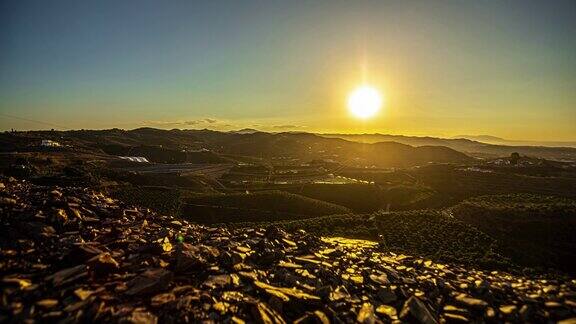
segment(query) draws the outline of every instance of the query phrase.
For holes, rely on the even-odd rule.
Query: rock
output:
[[[508,316],[516,313],[517,311],[517,306],[515,305],[504,305],[499,307],[499,311],[504,315]]]
[[[105,276],[109,274],[117,271],[120,267],[118,262],[107,252],[105,252],[89,260],[87,264],[92,272],[96,276]]]
[[[273,286],[259,281],[255,281],[254,284],[255,286],[264,290],[268,293],[279,298],[284,301],[289,301],[291,297],[298,299],[306,300],[311,301],[320,300],[320,298],[316,296],[308,294],[299,289],[295,288],[286,288]]]
[[[161,294],[155,295],[151,300],[151,306],[156,308],[161,307],[176,300],[176,296],[172,293],[163,293]]]
[[[61,270],[47,277],[46,276],[46,280],[52,281],[53,286],[57,287],[67,283],[70,283],[85,277],[88,275],[87,268],[84,264]]]
[[[173,277],[172,272],[164,269],[151,269],[146,271],[129,282],[127,283],[128,289],[124,294],[131,295],[145,295],[154,294],[162,291],[167,289],[172,281]]]
[[[221,289],[231,284],[232,283],[231,276],[229,275],[223,274],[225,275],[217,275],[209,276],[207,280],[202,284],[203,287],[211,289],[217,289],[215,288]]]
[[[338,287],[330,293],[329,299],[332,301],[338,301],[348,299],[350,298],[350,295],[344,286],[340,286]]]
[[[377,319],[374,313],[374,308],[372,304],[368,303],[364,303],[360,309],[358,313],[356,321],[359,323],[370,324],[371,324],[375,323]]]
[[[330,286],[323,286],[321,287],[320,287],[315,290],[315,294],[321,298],[321,299],[326,301],[327,300],[329,299],[330,295],[332,292],[332,287]]]
[[[542,289],[544,293],[548,294],[550,293],[554,293],[558,292],[558,287],[554,285],[548,285]]]
[[[72,218],[76,221],[83,221],[83,218],[79,210],[78,210],[74,208],[70,208],[71,215],[73,216]]]
[[[529,322],[533,315],[533,310],[531,306],[527,305],[523,305],[520,309],[519,312],[519,316],[521,320],[525,322]]]
[[[484,314],[487,319],[491,319],[495,318],[496,314],[495,310],[491,307],[487,307],[485,310]]]
[[[374,275],[376,274],[371,274],[369,277],[371,280],[372,281],[380,285],[386,285],[390,284],[390,280],[389,282],[388,277],[386,274]]]
[[[397,311],[393,306],[385,305],[381,305],[376,308],[376,313],[382,314],[386,316],[389,320],[397,320]]]
[[[258,319],[260,323],[267,324],[285,324],[286,322],[280,314],[274,310],[264,303],[258,302],[253,309],[253,313],[254,317]]]
[[[562,304],[558,303],[560,302],[552,301],[549,301],[545,302],[545,307],[551,309],[558,308],[562,307]]]
[[[416,297],[412,296],[405,302],[399,317],[400,319],[409,321],[412,320],[424,324],[437,324],[438,322],[435,318],[430,311],[422,301]]]
[[[94,293],[94,291],[79,288],[75,290],[74,289],[74,293],[80,300],[84,301]]]
[[[377,294],[378,297],[382,303],[387,304],[391,303],[397,300],[397,297],[395,293],[391,288],[387,287],[382,287],[378,289]]]
[[[449,304],[444,306],[443,311],[449,313],[457,314],[465,316],[469,315],[469,311],[463,308],[460,308]]]
[[[32,282],[31,281],[27,279],[13,278],[3,278],[2,281],[3,284],[8,285],[6,286],[14,285],[20,288],[26,288],[31,286],[32,284]]]
[[[449,313],[444,313],[443,315],[446,321],[450,323],[467,323],[471,321],[466,317],[462,315]]]
[[[154,315],[144,309],[137,309],[132,312],[132,313],[129,318],[125,319],[127,323],[136,324],[157,324],[158,322],[158,318]]]
[[[215,259],[219,257],[220,254],[218,250],[212,247],[207,246],[203,245],[197,245],[183,244],[182,250],[178,252],[176,267],[176,272],[197,271],[203,270],[209,266],[209,263],[214,262]]]
[[[280,228],[276,226],[270,226],[266,229],[265,236],[266,238],[271,239],[279,239],[286,238],[286,232],[285,232]]]
[[[50,309],[53,308],[59,304],[58,300],[54,299],[42,299],[44,300],[37,301],[36,304],[37,305],[42,308],[46,309]]]
[[[55,223],[56,223],[61,226],[66,225],[64,224],[68,223],[68,216],[65,210],[61,209],[57,209],[55,212],[55,217],[54,215]]]
[[[56,190],[52,190],[50,193],[50,195],[53,199],[54,198],[58,199],[62,197],[62,193],[60,191]]]
[[[161,215],[145,208],[131,206],[88,188],[62,186],[53,197],[50,188],[16,180],[7,183],[0,175],[0,181],[6,185],[1,197],[15,200],[0,206],[0,226],[5,234],[0,241],[0,266],[2,291],[0,322],[45,322],[178,323],[182,322],[233,323],[314,323],[449,322],[543,322],[570,321],[576,310],[576,281],[570,277],[542,278],[533,273],[517,274],[477,270],[454,264],[442,264],[418,257],[392,253],[385,246],[369,241],[317,236],[298,230],[286,231],[278,227],[258,228],[212,228]],[[60,209],[67,215],[56,219]]]
[[[329,324],[330,322],[330,321],[327,315],[323,312],[319,310],[315,310],[317,311],[314,311],[314,314],[317,319],[316,323],[317,322],[318,322],[322,324]]]
[[[65,254],[63,258],[63,262],[72,265],[76,265],[87,261],[105,252],[96,246],[98,245],[82,243],[82,244],[73,246],[69,251],[69,252]]]
[[[462,294],[457,296],[455,300],[459,303],[465,306],[475,309],[481,310],[485,309],[488,305],[488,303],[480,299],[470,297],[465,294]]]
[[[0,197],[0,206],[3,205],[16,205],[17,203],[16,199],[4,197]]]

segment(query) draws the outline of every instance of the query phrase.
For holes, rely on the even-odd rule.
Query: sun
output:
[[[348,98],[348,106],[349,110],[355,117],[363,119],[367,119],[373,117],[380,109],[382,105],[382,98],[378,90],[372,86],[368,85],[362,85],[353,90],[350,94]]]

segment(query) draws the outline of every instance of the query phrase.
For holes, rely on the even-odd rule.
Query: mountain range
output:
[[[368,143],[386,142],[390,141],[410,145],[415,147],[424,146],[445,146],[464,153],[474,157],[487,158],[491,158],[507,156],[515,152],[527,156],[555,160],[576,161],[576,147],[569,147],[572,142],[564,142],[568,145],[555,147],[549,146],[540,146],[532,145],[530,141],[510,141],[502,139],[499,144],[497,137],[489,136],[469,137],[463,136],[456,138],[447,138],[427,137],[381,134],[321,134],[321,136],[332,138],[340,138],[352,141]],[[550,144],[557,142],[547,142]]]

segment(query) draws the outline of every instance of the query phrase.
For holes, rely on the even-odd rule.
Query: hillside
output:
[[[390,252],[386,245],[370,241],[318,236],[299,230],[284,231],[276,227],[232,229],[204,227],[115,200],[89,188],[77,187],[43,187],[10,178],[0,178],[0,228],[4,234],[0,238],[0,272],[2,284],[1,322],[56,322],[60,321],[122,323],[213,322],[235,323],[340,322],[372,323],[397,321],[426,323],[461,322],[555,322],[561,320],[573,321],[576,305],[572,299],[576,292],[575,280],[563,278],[547,279],[531,274],[516,275],[498,271],[484,271],[456,263],[442,263],[422,257]]]
[[[381,134],[321,134],[321,136],[332,138],[339,138],[359,142],[368,143],[389,142],[391,141],[417,147],[424,146],[444,146],[473,156],[482,157],[497,157],[508,156],[515,152],[526,156],[556,160],[576,161],[576,147],[573,147],[573,143],[569,146],[562,146],[561,143],[551,143],[556,145],[556,147],[541,146],[528,143],[496,142],[490,143],[480,140],[483,138],[443,138],[395,135]]]
[[[184,199],[181,208],[180,215],[188,220],[206,224],[229,222],[262,221],[272,221],[290,219],[298,219],[326,215],[351,213],[350,209],[335,204],[281,191],[263,191],[265,192],[247,193],[200,195]]]
[[[50,139],[58,141],[70,149],[94,151],[114,155],[142,155],[155,162],[166,163],[202,162],[207,163],[231,162],[230,156],[247,156],[265,159],[296,159],[307,161],[318,159],[328,159],[359,166],[402,167],[420,165],[429,163],[468,162],[473,160],[464,154],[446,147],[436,146],[414,147],[394,142],[370,144],[327,138],[308,133],[239,133],[202,130],[164,130],[149,128],[141,128],[128,131],[116,129],[97,131],[57,131],[6,133],[0,134],[0,143],[5,151],[29,151],[34,144],[38,145],[41,139]],[[198,153],[199,149],[210,152]]]
[[[576,198],[576,179],[573,169],[569,171],[550,172],[553,176],[543,176],[525,175],[522,168],[499,168],[495,169],[465,168],[455,165],[433,165],[417,168],[393,171],[350,168],[342,171],[342,175],[373,182],[380,186],[401,185],[426,188],[433,194],[432,199],[436,201],[427,200],[423,208],[449,206],[468,198],[481,195],[522,193],[544,195],[555,195],[572,198]]]
[[[448,262],[458,262],[493,269],[509,269],[514,266],[507,257],[499,254],[499,246],[496,240],[464,222],[449,217],[442,211],[427,210],[421,211],[361,214],[334,215],[298,220],[283,221],[271,223],[287,230],[295,230],[303,228],[312,233],[319,235],[334,235],[354,238],[376,240],[392,252],[417,254],[431,259]],[[245,223],[241,224],[227,225],[234,227],[254,226],[259,224]]]
[[[354,183],[352,184],[341,184],[337,185],[327,184],[308,184],[292,188],[288,188],[285,190],[304,196],[344,206],[353,210],[358,213],[363,213],[389,209],[394,210],[410,209],[414,206],[420,207],[420,204],[431,197],[434,193],[427,188],[415,185],[411,186],[399,184],[397,185],[384,186],[369,184]]]
[[[557,147],[576,147],[576,142],[572,141],[548,141],[526,140],[511,140],[494,136],[486,135],[457,135],[452,138],[463,138],[481,142],[489,144],[501,145],[522,146],[534,146]]]
[[[501,242],[508,255],[512,255],[516,261],[530,266],[549,267],[575,272],[576,266],[576,207],[576,200],[549,196],[545,196],[522,194],[486,196],[474,198],[463,202],[450,209],[455,218],[472,225]]]

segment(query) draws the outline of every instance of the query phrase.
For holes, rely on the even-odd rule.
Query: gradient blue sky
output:
[[[462,134],[489,134],[515,139],[556,140],[576,140],[576,1],[317,1],[34,1],[0,1],[0,129],[47,129],[53,124],[66,128],[130,128],[137,127],[234,129],[248,127],[270,130],[298,130],[328,132],[370,132],[446,136]],[[376,118],[362,122],[350,116],[345,105],[347,94],[363,80],[364,66],[368,82],[381,89],[386,98],[386,106]]]

